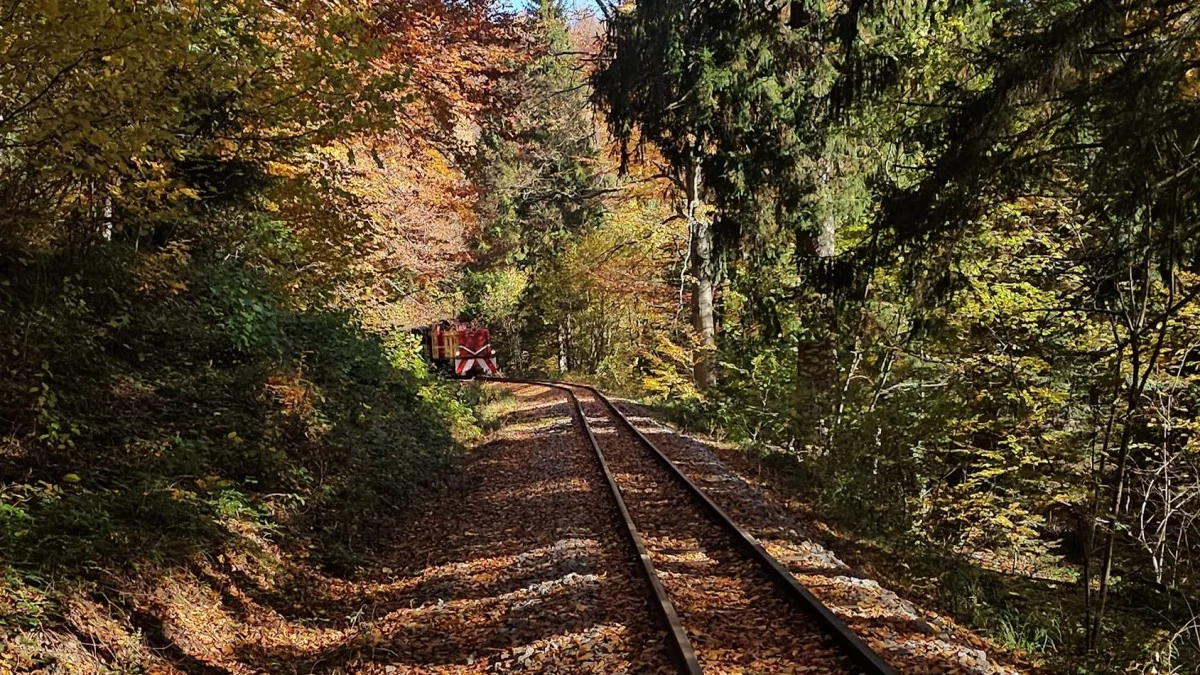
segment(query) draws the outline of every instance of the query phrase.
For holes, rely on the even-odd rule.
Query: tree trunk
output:
[[[558,368],[560,376],[568,371],[569,366],[568,357],[568,347],[567,328],[564,322],[560,322],[558,326]]]
[[[713,257],[712,224],[703,216],[701,196],[702,179],[698,160],[692,160],[688,166],[685,178],[686,200],[686,214],[691,242],[690,255],[692,276],[694,280],[692,299],[692,312],[693,326],[700,338],[701,350],[694,362],[694,380],[702,389],[716,385],[715,359],[716,355],[714,304],[715,267]]]
[[[814,253],[817,258],[832,258],[836,253],[836,222],[832,216],[827,215],[820,220],[815,243],[816,244]]]
[[[817,231],[801,230],[797,232],[796,245],[797,273],[801,279],[802,289],[797,295],[797,312],[800,317],[809,317],[809,324],[801,328],[796,347],[796,384],[797,428],[795,432],[801,448],[807,445],[816,446],[829,443],[837,379],[837,352],[835,339],[836,315],[828,300],[810,286],[804,287],[804,278],[810,270],[812,261],[835,256],[836,224],[833,218],[826,216],[819,221]]]

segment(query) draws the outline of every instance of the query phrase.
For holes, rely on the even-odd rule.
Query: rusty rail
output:
[[[737,545],[757,561],[793,604],[814,618],[864,675],[898,675],[897,671],[889,665],[848,626],[796,579],[779,560],[766,551],[759,541],[735,522],[729,515],[707,496],[699,486],[684,474],[682,470],[656,446],[600,391],[589,385],[569,384],[590,392],[610,410],[639,440],[652,454],[688,491],[730,535]]]
[[[652,604],[666,628],[669,637],[667,647],[673,661],[682,675],[704,675],[688,636],[652,562],[645,544],[629,512],[616,481],[591,428],[581,404],[570,386],[550,382],[499,378],[487,378],[490,380],[547,387],[565,392],[574,407],[575,413],[596,456],[617,508],[624,531],[638,558],[640,570],[651,591]]]

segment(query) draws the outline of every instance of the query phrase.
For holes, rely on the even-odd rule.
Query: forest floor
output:
[[[636,675],[673,672],[643,586],[618,530],[609,496],[587,444],[572,423],[566,397],[559,392],[533,386],[508,386],[506,394],[488,403],[488,416],[502,420],[499,428],[476,445],[445,484],[393,530],[376,533],[386,544],[347,577],[323,572],[304,550],[286,550],[250,529],[223,549],[198,553],[187,564],[148,575],[137,569],[109,573],[90,586],[60,590],[66,609],[56,626],[26,631],[5,646],[0,672],[218,674],[283,673],[622,673]],[[908,658],[903,673],[1009,673],[1026,671],[1013,657],[944,617],[924,611],[843,564],[834,554],[804,536],[805,524],[722,458],[723,451],[670,431],[640,414],[634,420],[819,596],[887,656],[916,655],[923,668],[914,671]]]
[[[819,505],[805,498],[807,479],[785,459],[764,456],[754,449],[688,430],[672,409],[659,410],[627,399],[613,401],[677,463],[689,470],[691,477],[709,488],[708,492],[765,543],[810,588],[849,622],[875,601],[924,623],[941,637],[935,644],[958,643],[955,652],[970,659],[963,647],[981,646],[1001,663],[1023,671],[1054,673],[1161,672],[1146,662],[1145,647],[1158,619],[1127,603],[1113,602],[1113,623],[1119,627],[1106,635],[1108,649],[1086,657],[1071,643],[1063,616],[1082,615],[1082,596],[1075,581],[1077,570],[1058,556],[1022,557],[1018,559],[989,550],[961,550],[951,554],[857,536],[852,525],[822,511]],[[874,590],[856,607],[843,605],[837,586],[808,575],[793,560],[814,554],[831,559]],[[891,642],[872,645],[886,653]],[[864,591],[854,588],[849,599]],[[799,556],[791,551],[799,541]]]

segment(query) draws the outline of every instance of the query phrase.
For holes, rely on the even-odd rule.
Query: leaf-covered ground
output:
[[[663,635],[652,623],[647,593],[621,538],[610,497],[591,451],[573,425],[564,395],[529,386],[500,401],[506,424],[472,451],[442,491],[391,531],[376,531],[384,550],[347,579],[323,574],[306,553],[282,550],[248,528],[239,544],[198,554],[185,566],[154,575],[139,569],[109,576],[90,591],[62,589],[68,600],[63,630],[28,631],[5,647],[10,654],[52,654],[52,660],[25,659],[17,671],[56,673],[489,673],[673,673],[663,649]],[[117,597],[99,588],[122,589]]]
[[[679,485],[589,392],[577,391],[600,446],[615,475],[635,523],[645,539],[654,564],[690,638],[705,673],[729,675],[752,673],[784,673],[837,674],[851,672],[850,664],[810,617],[794,609],[777,591],[773,583],[754,561],[737,550],[728,536]]]
[[[734,468],[725,458],[735,459],[738,451],[675,432],[637,405],[616,401],[617,406],[707,494],[766,546],[769,552],[784,563],[797,578],[902,673],[942,673],[1005,674],[1027,672],[1032,670],[987,640],[960,627],[952,619],[920,608],[843,562],[837,555],[806,535],[819,525],[801,520],[799,513],[762,483]]]
[[[186,565],[151,574],[142,568],[108,573],[91,586],[63,590],[65,630],[27,631],[6,648],[10,654],[54,654],[53,662],[26,660],[18,672],[235,673],[624,673],[635,675],[674,672],[626,543],[619,533],[610,495],[562,392],[529,386],[506,386],[507,395],[489,404],[503,425],[470,453],[444,488],[393,528],[377,531],[381,552],[347,578],[324,574],[313,561],[320,553],[281,549],[250,527],[219,549],[197,554]],[[736,564],[726,558],[719,532],[706,532],[704,523],[685,517],[675,532],[667,514],[688,512],[687,505],[656,502],[655,477],[638,474],[634,451],[585,399],[597,430],[670,591],[711,673],[841,672],[832,660],[805,658],[827,652],[818,636],[792,649],[802,619],[782,610],[771,620],[778,599],[741,583]],[[791,516],[699,442],[674,434],[647,417],[634,417],[645,431],[834,609],[904,673],[1019,673],[996,648],[938,616],[922,611],[843,565],[832,553],[803,538]]]

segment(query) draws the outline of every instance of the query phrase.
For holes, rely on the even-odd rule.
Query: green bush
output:
[[[49,260],[9,259],[2,264],[14,272],[0,299],[0,321],[21,329],[0,333],[0,416],[6,453],[13,461],[0,482],[0,556],[16,569],[69,577],[86,573],[86,567],[139,561],[177,561],[230,537],[228,521],[244,521],[267,536],[310,542],[317,558],[344,572],[374,543],[369,531],[399,515],[450,465],[460,441],[479,431],[467,394],[432,377],[410,339],[384,340],[363,330],[350,313],[301,307],[277,293],[255,268],[202,250],[133,253],[115,245],[82,267]]]

